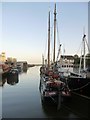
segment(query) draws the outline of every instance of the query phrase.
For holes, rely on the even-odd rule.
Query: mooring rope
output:
[[[71,91],[75,91],[80,90],[84,88],[90,84],[90,82],[86,83],[88,84],[82,85],[84,86],[77,88],[69,90]]]

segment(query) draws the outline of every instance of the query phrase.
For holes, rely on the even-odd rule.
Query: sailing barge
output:
[[[65,76],[64,75],[61,70],[61,67],[59,72],[58,67],[59,69],[58,62],[59,61],[55,61],[55,47],[56,29],[56,5],[55,3],[54,18],[54,49],[53,62],[54,63],[50,64],[50,12],[49,12],[48,29],[48,64],[44,64],[44,56],[43,59],[43,63],[40,69],[40,83],[39,87],[40,91],[42,104],[44,105],[48,100],[49,99],[53,101],[53,103],[55,103],[57,104],[57,108],[60,109],[60,104],[63,100],[64,101],[63,104],[64,105],[68,108],[72,110],[78,114],[84,117],[85,118],[90,118],[90,92],[89,94],[90,86],[90,78],[81,75],[80,73],[78,74],[71,72]],[[85,50],[84,52],[84,70],[85,68]],[[58,53],[57,59],[60,53],[61,44]],[[85,39],[86,35],[83,36],[83,42]],[[90,75],[90,71],[89,70],[88,76]],[[70,100],[70,102],[67,101]],[[90,54],[90,51],[89,52]]]
[[[44,61],[43,60],[43,64],[41,68],[40,69],[40,85],[39,87],[41,95],[41,99],[42,103],[44,103],[48,100],[46,99],[50,99],[54,102],[60,104],[61,98],[70,98],[71,96],[71,94],[68,87],[66,83],[61,81],[60,78],[58,71],[57,72],[54,68],[55,64],[55,43],[56,39],[55,41],[56,37],[56,5],[55,3],[54,18],[54,52],[53,59],[53,63],[51,66],[50,61],[50,10],[49,12],[48,27],[48,65],[44,65]]]

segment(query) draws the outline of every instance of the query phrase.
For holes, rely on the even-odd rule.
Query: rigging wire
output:
[[[54,50],[53,46],[54,42],[53,41],[53,33],[54,21],[51,28],[51,51],[52,51],[53,51],[53,48]],[[53,60],[53,53],[54,52],[51,52],[52,60]]]
[[[87,47],[88,47],[88,51],[90,54],[90,49],[88,44],[87,39],[85,39]]]
[[[56,25],[57,27],[56,26],[57,30],[57,35],[58,43],[58,47],[60,44],[60,40],[58,27],[58,21]]]
[[[80,43],[80,45],[76,53],[77,54],[78,54],[82,45],[83,41]]]
[[[61,51],[60,45],[61,47],[60,40],[58,27],[58,22],[56,23],[57,33],[57,37],[58,43],[57,41],[58,46],[57,57],[57,58],[61,59],[59,58]],[[57,61],[58,61],[58,60],[57,59]]]
[[[44,54],[45,59],[47,55],[46,56],[47,50],[47,39],[46,39],[45,43]]]

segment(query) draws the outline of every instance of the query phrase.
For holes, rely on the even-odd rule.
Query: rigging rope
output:
[[[58,21],[57,23],[57,35],[58,43],[58,47],[57,58],[57,62],[60,55],[61,51],[60,45],[61,47],[60,40],[58,27]]]
[[[53,38],[53,28],[54,24],[53,22],[51,29],[51,51],[53,51],[53,43],[54,45]],[[51,56],[53,57],[53,52],[51,52]],[[52,59],[53,59],[53,58],[52,57]]]
[[[44,56],[46,59],[46,55],[47,51],[46,53],[47,47],[46,48],[47,44],[47,39],[46,41],[44,51]]]
[[[58,27],[58,21],[57,24],[57,33],[58,45],[60,45],[60,40]]]
[[[81,47],[83,40],[80,44],[80,45],[76,53],[77,54],[78,54]]]
[[[88,49],[88,50],[90,54],[90,50],[87,40],[85,39]]]

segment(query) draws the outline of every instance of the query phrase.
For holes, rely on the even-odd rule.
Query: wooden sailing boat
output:
[[[65,83],[60,80],[59,76],[57,77],[55,76],[55,72],[56,72],[53,68],[52,70],[52,65],[50,63],[50,10],[49,12],[48,27],[48,64],[47,66],[43,65],[42,66],[40,69],[40,84],[39,88],[40,90],[42,103],[44,103],[47,99],[51,99],[54,103],[58,103],[58,109],[60,106],[60,101],[61,99],[59,98],[64,97],[69,97],[71,96],[69,90],[66,85]],[[56,5],[55,3],[54,18],[54,51],[53,62],[55,65],[55,48],[56,32]]]
[[[79,71],[79,75],[78,73],[77,76],[73,75],[74,76],[71,75],[68,79],[68,83],[69,89],[73,92],[80,94],[78,95],[83,95],[87,97],[90,97],[90,92],[89,94],[90,86],[90,79],[87,75],[86,66],[86,61],[85,46],[85,42],[87,42],[86,39],[86,35],[84,34],[82,39],[83,47],[82,46],[83,49],[82,48],[81,51],[82,54],[82,50],[83,50],[83,55],[81,54]],[[83,56],[83,69],[81,72],[81,68],[82,56]],[[90,54],[90,50],[88,44],[87,45],[88,49],[88,50]],[[89,73],[90,75],[90,72]]]
[[[90,50],[88,44],[86,40],[86,36],[84,32],[82,40],[82,44],[81,55],[80,60],[79,73],[77,71],[77,73],[73,71],[71,71],[68,69],[66,69],[66,72],[63,68],[63,70],[61,69],[62,67],[60,65],[61,65],[59,62],[59,70],[58,69],[59,73],[63,72],[63,77],[65,78],[65,77],[69,78],[68,77],[78,78],[76,79],[81,78],[86,78],[87,76],[86,62],[86,51],[85,44],[86,42],[88,49],[89,54],[90,52]],[[82,61],[83,59],[83,65],[81,65]],[[64,73],[66,73],[66,75],[64,75]],[[83,66],[83,68],[80,67]],[[83,54],[82,55],[82,53],[83,53]]]
[[[90,49],[86,39],[86,34],[84,33],[82,41],[82,45],[81,54],[80,60],[79,73],[82,77],[86,78],[87,77],[87,73],[85,72],[87,72],[86,65],[86,46],[87,44],[88,52],[89,53],[90,53]],[[83,58],[83,70],[81,70],[81,64]],[[83,50],[83,54],[82,56],[82,52]]]

